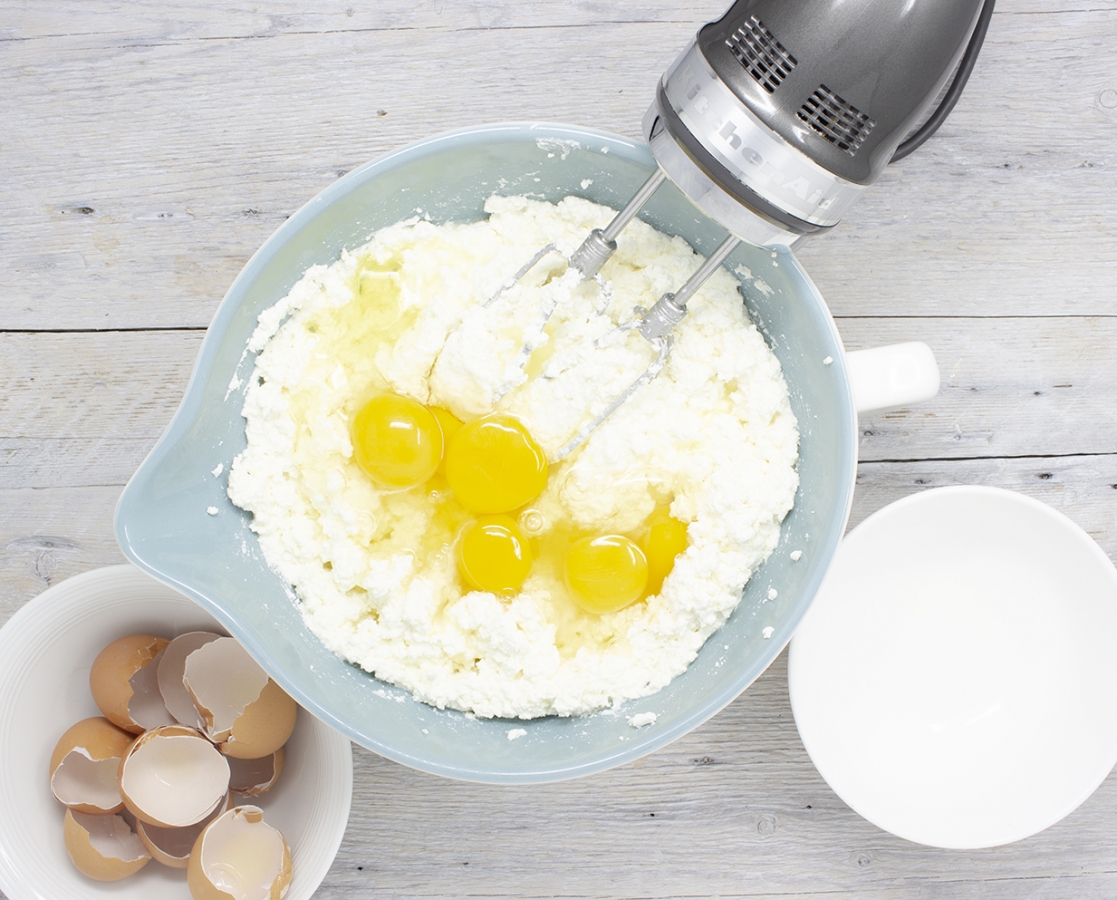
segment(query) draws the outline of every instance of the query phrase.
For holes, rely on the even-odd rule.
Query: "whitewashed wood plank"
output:
[[[50,486],[16,487],[6,465],[0,493],[0,622],[52,583],[90,568],[122,562],[112,531],[112,513],[129,471],[115,483],[86,486],[67,484],[65,477]],[[919,490],[959,484],[978,484],[1015,490],[1045,502],[1069,516],[1088,532],[1111,558],[1117,561],[1117,454],[1090,456],[981,460],[951,460],[908,462],[861,462],[849,527],[886,505]]]
[[[578,27],[638,22],[679,22],[696,29],[700,23],[720,15],[728,4],[709,0],[682,6],[636,0],[615,0],[607,4],[586,0],[537,0],[529,5],[502,0],[379,0],[374,4],[359,4],[343,0],[328,0],[310,5],[283,0],[268,3],[266,7],[220,6],[202,2],[132,2],[124,9],[108,0],[67,4],[22,3],[0,25],[0,40],[31,40],[60,36],[109,36],[119,39],[172,40],[242,38],[258,39],[285,34],[354,32],[416,29],[433,30],[523,29],[545,27]]]
[[[727,709],[698,730],[649,757],[613,771],[568,783],[522,788],[506,788],[446,782],[357,751],[355,807],[365,812],[352,825],[321,893],[325,897],[353,896],[371,891],[390,899],[448,896],[525,897],[980,897],[1102,897],[1115,886],[1108,842],[1108,815],[1117,803],[1117,780],[1111,777],[1081,809],[1043,834],[1007,847],[964,852],[921,847],[883,833],[846,808],[818,776],[798,739],[786,696],[786,659],[782,655],[764,676]],[[1061,880],[1063,873],[1075,872],[1073,895]]]
[[[887,171],[836,229],[802,247],[799,255],[836,314],[904,315],[1042,313],[1113,314],[1115,294],[1109,276],[1117,267],[1117,251],[1107,199],[1117,196],[1117,161],[1112,150],[1117,139],[1117,13],[1100,11],[996,17],[964,95],[944,126],[921,149]]]
[[[204,333],[199,331],[121,332],[74,334],[0,334],[0,415],[0,471],[4,488],[122,485],[141,462],[169,422],[182,397]]]
[[[943,380],[939,395],[915,408],[876,414],[861,421],[860,459],[865,460],[920,459],[1114,453],[1117,430],[1117,318],[1049,318],[1023,319],[906,319],[872,318],[840,319],[839,327],[849,350],[909,340],[925,340],[935,352]]]
[[[655,79],[687,36],[678,25],[618,25],[618,48],[596,48],[571,29],[456,33],[437,38],[419,31],[366,34],[290,35],[259,41],[208,41],[79,49],[63,38],[52,48],[18,46],[6,53],[17,97],[0,111],[3,140],[0,184],[11,199],[0,210],[0,228],[11,238],[0,245],[0,264],[14,276],[4,287],[0,328],[206,325],[221,296],[246,259],[286,217],[341,174],[388,150],[440,131],[492,120],[557,119],[635,133]],[[609,68],[609,88],[586,106],[590,83]],[[631,46],[667,47],[631,61],[624,60]],[[580,88],[553,76],[562,69],[579,71]],[[436,52],[433,64],[415,63]]]
[[[207,323],[218,299],[248,256],[285,217],[341,173],[389,149],[435,132],[483,121],[535,118],[568,121],[635,135],[655,81],[693,30],[683,22],[609,24],[607,35],[578,28],[513,28],[437,33],[421,28],[355,33],[282,33],[256,40],[213,39],[123,43],[91,36],[8,42],[0,63],[11,98],[0,110],[0,187],[9,201],[0,208],[0,263],[10,275],[0,293],[0,328],[117,327]],[[964,314],[1110,313],[1113,292],[1099,274],[1117,262],[1117,244],[1103,224],[1117,188],[1111,160],[1117,117],[1102,113],[1098,98],[1111,84],[1117,45],[1117,14],[1105,6],[1090,11],[1001,16],[966,94],[939,138],[884,177],[840,228],[802,249],[803,260],[838,314]]]
[[[933,460],[1116,453],[1117,421],[1117,318],[1054,317],[1007,319],[842,319],[839,324],[848,348],[853,349],[910,340],[925,340],[935,351],[944,380],[940,395],[916,407],[876,415],[861,420],[861,460],[928,460],[928,471],[934,471]],[[0,469],[7,487],[77,486],[124,483],[166,427],[181,398],[202,339],[201,331],[0,334],[0,355],[7,363],[0,371]]]
[[[873,512],[905,496],[933,488],[957,485],[981,485],[1008,489],[1038,499],[1065,514],[1086,531],[1113,560],[1117,563],[1117,452],[1094,456],[1083,456],[904,462],[863,462],[859,464],[856,489],[849,524],[852,528]]]
[[[259,38],[285,33],[356,31],[413,28],[473,29],[534,28],[547,25],[576,26],[641,21],[679,21],[696,26],[721,15],[729,2],[692,3],[683,8],[673,4],[618,0],[605,4],[587,0],[539,0],[529,4],[512,3],[507,0],[383,0],[363,6],[344,0],[324,0],[310,7],[287,0],[272,0],[265,9],[193,2],[130,2],[125,10],[110,0],[89,0],[73,4],[11,3],[0,26],[0,41],[27,40],[65,35],[90,35],[172,40],[234,37]],[[1054,10],[1043,0],[1000,0],[996,16],[1117,8],[1115,0],[1068,0]]]
[[[0,624],[6,622],[12,613],[53,584],[88,570],[125,561],[113,537],[112,516],[122,485],[75,488],[9,489],[5,478],[0,493]]]

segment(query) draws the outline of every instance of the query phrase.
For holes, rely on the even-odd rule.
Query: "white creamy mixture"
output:
[[[388,227],[329,267],[313,266],[280,303],[263,313],[249,349],[260,350],[244,406],[249,444],[230,469],[229,496],[249,512],[268,562],[295,587],[308,625],[332,651],[433,705],[504,717],[581,714],[655,692],[681,673],[739,602],[743,585],[774,548],[797,487],[797,427],[778,362],[746,315],[735,278],[720,269],[692,299],[664,371],[620,408],[574,455],[552,467],[544,493],[532,503],[546,530],[563,521],[587,532],[632,534],[660,504],[688,526],[688,542],[659,593],[618,612],[596,616],[581,611],[565,596],[560,576],[537,565],[514,598],[464,589],[450,548],[433,528],[430,486],[394,493],[378,490],[353,461],[348,422],[357,409],[378,392],[394,391],[467,420],[495,411],[518,416],[550,457],[644,369],[655,353],[636,331],[592,343],[685,280],[701,261],[685,243],[633,220],[598,282],[584,281],[555,253],[486,308],[486,302],[538,248],[553,241],[569,255],[592,227],[604,227],[613,212],[576,197],[555,205],[521,198],[492,197],[485,222],[439,226],[415,220]]]

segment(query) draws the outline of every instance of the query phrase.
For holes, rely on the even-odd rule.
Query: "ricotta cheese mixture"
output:
[[[555,462],[557,451],[643,371],[656,354],[636,330],[616,330],[667,291],[676,290],[702,261],[687,244],[634,219],[621,234],[616,252],[597,280],[584,280],[564,262],[592,228],[607,225],[613,211],[574,196],[557,203],[493,196],[483,222],[437,225],[418,218],[385,228],[331,265],[311,267],[283,300],[262,314],[248,349],[259,352],[244,404],[248,443],[230,467],[228,496],[248,512],[268,562],[294,587],[308,626],[333,652],[432,705],[505,718],[583,714],[656,692],[683,671],[739,602],[744,584],[775,547],[796,491],[798,431],[779,363],[747,316],[734,276],[720,268],[692,298],[663,372],[628,400],[568,458]],[[493,413],[515,417],[544,451],[550,464],[543,493],[512,515],[530,538],[534,561],[519,590],[497,593],[469,588],[455,558],[455,541],[471,515],[457,506],[441,468],[427,483],[405,490],[380,489],[354,460],[353,417],[371,398],[398,394],[468,422]],[[638,535],[668,517],[685,529],[685,544],[652,593],[618,611],[594,615],[574,602],[560,562],[571,541],[584,535]],[[517,284],[509,279],[540,247],[554,242],[559,252],[546,256]]]

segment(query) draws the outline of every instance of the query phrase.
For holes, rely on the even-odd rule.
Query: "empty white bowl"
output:
[[[221,630],[214,619],[188,599],[128,565],[93,570],[55,585],[21,608],[0,631],[0,745],[3,749],[0,777],[0,887],[10,900],[83,900],[101,896],[134,900],[190,900],[184,870],[172,870],[152,861],[138,873],[120,882],[100,883],[87,878],[72,865],[63,843],[64,808],[51,796],[48,763],[56,741],[69,726],[83,718],[99,715],[89,691],[88,672],[95,657],[110,641],[131,633],[152,633],[169,637],[193,630]],[[284,900],[309,900],[334,860],[348,820],[352,788],[351,745],[347,739],[301,709],[294,732],[286,745],[286,764],[274,789],[250,801],[264,810],[266,821],[282,832],[292,851],[293,878]]]
[[[989,847],[1022,839],[1054,824],[1080,805],[1109,774],[1117,758],[1117,572],[1108,557],[1078,525],[1041,502],[1003,489],[966,485],[912,495],[870,516],[843,539],[822,587],[790,646],[789,687],[795,719],[807,751],[824,779],[851,808],[881,828],[912,841],[947,848]]]

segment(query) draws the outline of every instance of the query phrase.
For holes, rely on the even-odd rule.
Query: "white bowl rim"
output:
[[[96,614],[107,591],[148,595],[142,603],[158,602],[180,607],[188,618],[212,619],[213,615],[186,597],[130,564],[93,568],[52,585],[19,608],[0,629],[0,720],[0,733],[6,734],[12,722],[14,697],[24,687],[26,673],[52,641],[52,629],[72,619],[79,621]],[[302,709],[299,724],[320,754],[318,802],[311,814],[322,815],[313,822],[310,851],[315,854],[308,860],[297,843],[291,849],[298,862],[287,897],[291,900],[310,900],[332,866],[346,829],[352,801],[353,775],[352,748],[348,738]],[[49,876],[65,880],[43,894],[42,873],[29,867],[36,841],[25,832],[26,826],[10,805],[13,773],[8,752],[0,772],[0,810],[0,888],[12,900],[74,899],[103,891],[106,896],[127,891],[130,881],[104,884],[88,880],[67,864],[64,871]],[[42,762],[42,772],[19,774],[45,784],[49,750]],[[57,891],[70,886],[70,876],[81,890],[61,894]],[[61,731],[43,735],[51,746]],[[59,823],[63,810],[47,793],[47,801],[57,807]],[[190,897],[184,877],[181,897]],[[20,843],[26,844],[24,853],[16,852]],[[157,862],[150,862],[156,872],[162,869]],[[123,607],[127,598],[112,603]],[[140,893],[151,892],[151,882]]]
[[[1098,581],[1105,585],[1104,598],[1099,595],[1096,603],[1112,607],[1094,615],[1096,629],[1117,630],[1112,620],[1117,610],[1117,567],[1095,540],[1066,514],[1033,497],[1008,489],[985,485],[951,485],[914,492],[874,512],[850,531],[836,554],[829,581],[819,593],[818,603],[805,618],[788,652],[788,685],[791,708],[806,750],[824,779],[845,803],[876,826],[913,842],[949,849],[974,849],[998,846],[1027,838],[1056,824],[1080,806],[1104,782],[1117,763],[1117,726],[1109,722],[1108,742],[1092,760],[1079,761],[1080,778],[1054,798],[1045,797],[1043,814],[1011,817],[990,804],[979,824],[953,825],[915,807],[904,807],[902,785],[885,809],[879,802],[880,790],[873,786],[882,773],[863,769],[851,758],[852,737],[819,714],[822,685],[844,685],[841,669],[820,658],[819,650],[833,649],[826,621],[838,611],[841,596],[869,596],[874,574],[864,570],[865,555],[874,553],[874,539],[884,527],[907,535],[914,517],[931,504],[949,510],[969,502],[1007,509],[1061,532],[1081,550],[1087,565],[1095,567]],[[1106,707],[1117,701],[1117,663],[1111,662]],[[1060,573],[1059,559],[1034,557],[1036,566]],[[999,552],[993,540],[988,545],[974,544],[972,554],[988,556]],[[872,661],[873,648],[855,647],[858,662]],[[871,633],[871,626],[861,616],[856,620],[869,630],[872,642],[886,636]],[[853,565],[840,566],[845,548],[853,560]],[[940,567],[948,570],[954,560],[943,558]],[[872,702],[860,697],[856,702],[871,706]],[[1066,756],[1060,758],[1060,769],[1066,764]]]

